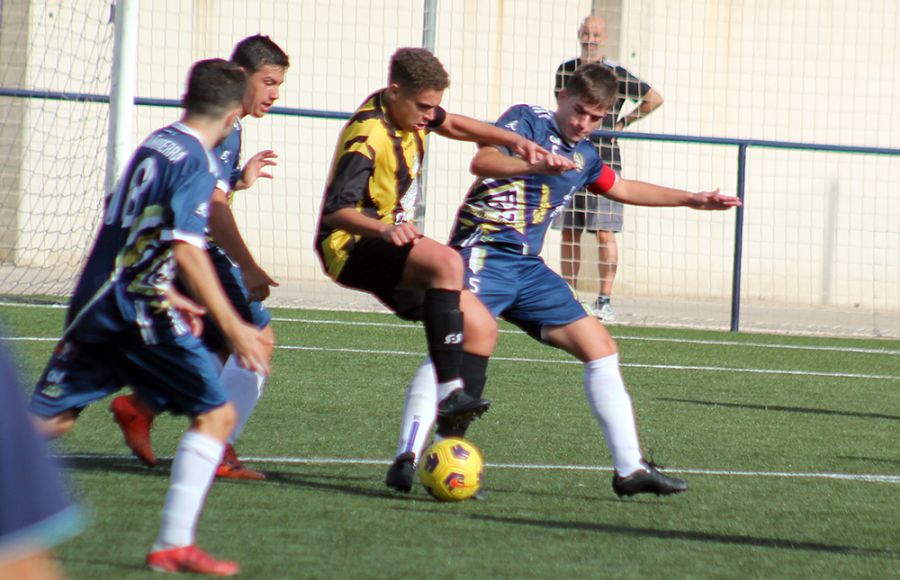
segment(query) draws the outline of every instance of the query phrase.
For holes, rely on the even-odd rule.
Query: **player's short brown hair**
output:
[[[280,67],[286,69],[290,67],[289,57],[269,36],[258,34],[242,39],[235,47],[230,59],[245,69],[250,74],[257,72],[264,66],[269,65]]]
[[[183,106],[189,115],[219,117],[240,106],[246,89],[247,81],[247,76],[244,70],[237,64],[223,59],[208,59],[195,62],[190,71],[187,86],[187,90],[182,99]]]
[[[610,68],[598,62],[581,65],[567,80],[565,90],[568,95],[584,98],[591,104],[607,107],[612,107],[616,101],[618,90],[618,80]]]
[[[407,91],[417,94],[424,90],[444,91],[449,85],[449,76],[440,61],[428,50],[421,48],[410,48],[399,48],[391,58],[389,70],[389,83],[396,84]]]

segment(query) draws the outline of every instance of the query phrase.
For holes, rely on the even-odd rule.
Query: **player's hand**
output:
[[[424,237],[413,224],[409,222],[394,225],[382,232],[382,238],[393,245],[399,247],[409,244],[413,244],[419,239]]]
[[[693,209],[702,210],[725,210],[743,205],[738,197],[719,194],[719,188],[715,189],[717,190],[694,193],[687,205]]]
[[[238,190],[247,189],[253,185],[258,178],[272,179],[273,175],[264,168],[278,165],[274,160],[278,155],[272,150],[265,150],[257,153],[248,160],[243,169],[241,177],[233,189]]]
[[[518,156],[532,165],[540,161],[544,156],[549,155],[548,151],[536,143],[523,137],[518,137],[514,142],[510,149],[512,153]]]
[[[241,272],[244,283],[251,301],[262,301],[269,297],[270,293],[270,287],[277,287],[280,285],[264,271],[260,266],[246,268],[242,267]]]
[[[547,153],[536,163],[532,167],[532,172],[537,173],[551,175],[558,175],[577,168],[577,166],[572,160],[560,155]]]
[[[253,326],[242,321],[236,329],[230,334],[229,339],[232,354],[236,356],[242,367],[268,376],[270,370],[266,353],[270,351],[274,344],[272,340],[268,339],[262,332]]]
[[[188,324],[193,335],[197,337],[201,336],[203,331],[203,317],[207,312],[205,308],[171,287],[166,295],[170,305],[184,317]]]

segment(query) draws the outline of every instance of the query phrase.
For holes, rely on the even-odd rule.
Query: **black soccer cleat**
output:
[[[449,395],[438,403],[438,419],[445,419],[455,423],[464,420],[479,417],[485,413],[490,407],[490,401],[482,398],[475,398],[468,394],[462,389],[456,389]]]
[[[657,465],[651,462],[642,462],[647,468],[643,470],[639,470],[627,477],[621,477],[615,473],[612,482],[613,490],[620,498],[624,496],[631,497],[637,494],[646,493],[654,493],[658,496],[667,495],[684,492],[689,488],[687,482],[681,479],[664,475],[657,469]]]
[[[416,468],[414,464],[415,456],[414,452],[408,451],[397,456],[389,468],[385,478],[385,485],[401,492],[408,493],[411,491]]]

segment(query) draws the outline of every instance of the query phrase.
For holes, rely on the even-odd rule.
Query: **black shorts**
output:
[[[338,284],[372,294],[399,317],[406,320],[421,321],[425,291],[421,289],[399,289],[408,257],[414,245],[410,244],[398,247],[379,238],[361,238],[354,246],[337,279]]]

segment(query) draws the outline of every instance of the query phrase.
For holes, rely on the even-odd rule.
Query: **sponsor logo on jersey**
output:
[[[209,202],[203,202],[196,208],[194,213],[198,216],[204,218],[208,218],[209,214]]]
[[[574,164],[575,163],[577,172],[581,172],[583,170],[585,163],[584,157],[581,153],[577,152],[573,156],[572,160]]]

